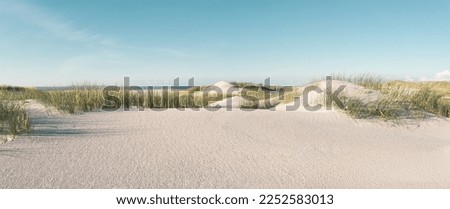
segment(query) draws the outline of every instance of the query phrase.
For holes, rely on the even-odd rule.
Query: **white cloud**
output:
[[[438,80],[441,80],[450,81],[450,70],[445,70],[447,71],[444,71],[437,73],[435,77],[437,81]]]
[[[435,75],[435,76],[430,78],[428,77],[423,77],[418,80],[421,81],[450,81],[450,70],[446,70],[441,72],[440,72]]]

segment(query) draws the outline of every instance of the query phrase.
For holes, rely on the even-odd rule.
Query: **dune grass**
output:
[[[381,95],[376,101],[368,103],[352,98],[341,97],[346,107],[345,112],[356,118],[368,118],[377,117],[387,120],[412,117],[413,118],[424,118],[428,112],[439,116],[449,117],[450,101],[450,82],[417,82],[387,81],[379,76],[365,74],[353,76],[336,75],[333,79],[351,82],[373,90],[379,91]],[[63,90],[59,89],[39,90],[33,88],[11,87],[0,86],[2,132],[16,134],[29,130],[30,123],[23,108],[19,105],[21,100],[34,99],[39,101],[46,105],[54,107],[60,111],[72,114],[79,112],[98,111],[107,103],[103,97],[103,87],[85,82],[79,85],[74,85]],[[131,107],[160,108],[198,108],[207,107],[211,102],[218,101],[234,95],[209,95],[203,96],[202,92],[206,87],[180,91],[178,98],[172,90],[164,94],[162,90],[146,91],[142,95],[132,90],[129,95],[129,100],[124,101],[123,92],[117,92],[116,96],[126,104],[111,104],[117,108],[124,105]],[[267,93],[271,92],[269,98],[276,103],[281,102],[287,103],[293,101],[295,97],[301,96],[301,88],[289,88],[283,89],[278,87],[264,88],[260,85],[245,86],[249,83],[235,83],[236,86],[246,87],[259,101],[258,105],[251,101],[245,102],[240,106],[244,108],[270,108],[274,105],[266,105]],[[272,93],[279,89],[278,93]]]
[[[9,101],[18,101],[30,99],[34,99],[39,101],[46,105],[54,107],[60,111],[69,113],[84,112],[96,110],[100,109],[102,106],[104,101],[102,91],[103,87],[99,86],[87,84],[81,85],[74,85],[66,90],[56,90],[58,89],[44,91],[33,88],[24,88],[19,91],[13,90],[7,90],[6,88],[0,89],[0,96],[7,99]]]
[[[201,94],[197,94],[185,92],[180,92],[178,96],[174,95],[176,94],[172,92],[163,93],[161,92],[155,92],[145,95],[145,101],[139,105],[149,108],[199,108],[206,107],[212,102],[219,101],[225,98],[231,97],[231,95],[221,94],[217,94],[204,96]],[[135,98],[136,94],[133,94],[132,99],[132,104],[137,104],[137,99]]]
[[[39,101],[46,105],[54,107],[60,111],[69,113],[84,112],[96,110],[100,109],[102,106],[104,101],[102,91],[103,88],[99,86],[83,84],[84,85],[74,85],[66,90],[50,90],[44,91],[30,88],[23,91],[17,92],[2,92],[9,95],[10,100],[19,100],[34,99]]]
[[[395,90],[386,92],[379,97],[377,101],[371,102],[364,102],[358,99],[352,98],[340,97],[346,107],[345,111],[351,116],[355,118],[380,118],[384,120],[394,120],[404,118],[422,118],[425,116],[425,112],[415,107],[412,101],[413,96],[414,95],[406,91],[400,90]]]
[[[31,130],[30,120],[27,114],[25,109],[19,104],[10,101],[0,100],[0,135],[10,135],[15,136],[20,134],[27,133]]]
[[[22,105],[20,101],[13,97],[13,92],[18,93],[24,93],[26,89],[21,87],[11,87],[1,86],[0,89],[0,135],[6,135],[15,136],[20,134],[27,133],[31,130],[31,123],[26,111]]]
[[[61,111],[71,113],[82,112],[86,112],[98,110],[103,106],[104,99],[103,98],[102,88],[97,86],[74,86],[71,90],[53,91],[48,91],[41,95],[37,99],[43,102],[44,104],[52,106],[56,108]]]
[[[87,83],[79,85],[75,85],[68,87],[64,90],[59,89],[39,90],[32,88],[23,88],[19,91],[15,90],[19,87],[8,87],[0,88],[0,96],[9,101],[20,101],[30,99],[34,99],[48,106],[53,107],[62,112],[72,114],[81,112],[100,111],[105,104],[115,108],[120,108],[123,104],[110,104],[103,96],[103,87]],[[113,92],[113,95],[118,98],[126,106],[131,108],[135,107],[156,108],[199,108],[208,106],[209,103],[221,100],[234,95],[224,94],[215,94],[212,92],[205,96],[196,89],[191,89],[186,91],[179,91],[178,97],[173,91],[162,92],[162,90],[146,91],[140,93],[136,91],[131,91],[125,100],[123,92]]]
[[[280,101],[282,101],[282,103],[289,103],[294,101],[295,99],[296,98],[301,96],[302,94],[302,88],[298,87],[284,87],[280,89],[279,94]]]
[[[337,74],[332,76],[333,80],[339,80],[344,81],[362,86],[369,89],[376,90],[380,90],[382,89],[385,82],[384,78],[380,76],[372,74],[363,74],[353,75]]]
[[[355,118],[379,118],[385,120],[395,120],[408,118],[417,119],[422,119],[431,114],[444,117],[450,117],[450,82],[418,82],[388,81],[377,76],[362,75],[358,76],[335,76],[333,80],[344,80],[380,92],[380,96],[376,101],[368,102],[349,97],[340,96],[346,107],[344,112]],[[103,86],[86,83],[79,85],[74,85],[67,89],[41,90],[31,88],[0,86],[0,136],[10,135],[14,137],[31,131],[31,121],[23,105],[23,100],[34,99],[48,106],[54,107],[59,111],[72,114],[79,112],[100,111],[104,105],[109,103],[103,97]],[[143,94],[134,91],[130,92],[128,100],[124,100],[123,92],[116,92],[116,96],[126,104],[111,104],[117,108],[126,105],[130,107],[161,108],[201,108],[206,107],[212,102],[218,101],[235,95],[213,94],[204,96],[201,88],[180,91],[178,96],[172,90],[164,93],[160,90],[147,91]],[[256,109],[267,109],[274,106],[267,102],[267,96],[269,92],[269,99],[276,104],[280,102],[289,103],[301,94],[301,88],[286,88],[273,94],[274,89],[264,88],[260,85],[246,87],[246,83],[236,83],[237,86],[245,87],[259,102],[245,101],[241,104],[241,108]]]
[[[444,97],[447,96],[442,92],[438,90],[430,88],[431,87],[421,87],[418,91],[413,94],[413,97],[411,102],[413,106],[424,111],[435,114],[439,116],[449,117],[450,111],[449,113],[450,107],[450,99]]]
[[[358,118],[368,118],[377,117],[386,120],[393,120],[405,118],[421,119],[426,117],[430,113],[438,116],[449,117],[450,99],[446,97],[450,95],[450,82],[414,82],[392,81],[386,81],[379,77],[370,78],[372,77],[365,75],[351,79],[345,78],[346,81],[352,80],[357,84],[371,89],[378,90],[381,94],[380,98],[374,102],[368,103],[363,102],[357,99],[341,97],[346,106],[346,112],[353,117]]]

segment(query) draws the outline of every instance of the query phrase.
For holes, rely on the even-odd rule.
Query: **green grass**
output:
[[[381,96],[377,101],[368,103],[352,98],[341,97],[346,106],[345,112],[356,118],[380,118],[386,120],[405,118],[424,118],[428,112],[440,116],[449,117],[450,99],[446,99],[450,94],[450,82],[417,82],[387,81],[381,77],[365,74],[354,76],[347,76],[337,75],[333,79],[351,82],[380,92]],[[45,91],[29,88],[0,86],[1,116],[1,133],[14,134],[29,132],[30,122],[25,111],[20,105],[20,101],[28,99],[35,99],[48,106],[54,107],[60,111],[72,114],[79,112],[97,111],[101,109],[105,102],[103,95],[103,87],[88,83],[84,83],[80,85],[74,85],[66,90],[51,90]],[[205,101],[200,92],[193,93],[205,88],[200,87],[186,91],[180,91],[179,98],[171,91],[163,95],[162,91],[144,92],[144,96],[140,95],[133,91],[130,94],[130,101],[126,103],[131,107],[160,108],[199,108],[206,107],[209,103],[221,100],[233,95],[208,95]],[[276,89],[265,88],[261,85],[254,85],[246,88],[259,100],[259,104],[264,103],[268,92]],[[301,91],[297,88],[291,89],[287,88],[281,101],[285,103],[294,101],[295,97],[301,96]],[[242,108],[271,108],[264,105],[255,105],[252,101],[242,103]],[[248,83],[233,83],[237,86],[251,85]],[[123,102],[122,91],[116,95]],[[271,93],[270,98],[274,99],[280,95]]]
[[[54,107],[61,112],[73,114],[79,112],[100,111],[104,104],[108,104],[103,97],[103,87],[89,84],[83,84],[81,85],[74,85],[66,90],[50,90],[44,91],[31,88],[23,88],[19,91],[15,90],[10,90],[16,88],[0,88],[0,96],[7,99],[9,101],[20,101],[30,99],[34,99],[48,106]],[[135,91],[130,91],[129,100],[124,100],[124,96],[122,92],[115,92],[114,96],[118,97],[120,101],[124,101],[127,106],[131,108],[135,107],[156,108],[199,108],[207,106],[209,103],[221,100],[232,96],[233,95],[221,94],[217,95],[212,92],[203,101],[203,94],[194,94],[194,90],[200,90],[198,89],[193,89],[186,91],[180,91],[178,98],[175,93],[171,91],[163,94],[159,89],[152,92],[144,91],[142,95]],[[118,104],[111,104],[118,109]]]
[[[412,100],[412,104],[416,107],[425,111],[428,112],[435,114],[439,116],[449,117],[450,101],[450,99],[446,99],[444,98],[445,94],[427,87],[422,87],[419,91],[414,94],[414,98]]]
[[[61,111],[71,113],[82,112],[86,112],[98,110],[103,106],[104,99],[103,98],[102,88],[95,86],[74,86],[72,90],[56,91],[49,91],[42,95],[38,100],[42,101],[43,103],[54,107]]]
[[[362,76],[352,80],[358,84],[373,89],[377,90],[381,93],[381,97],[377,101],[369,103],[365,103],[357,99],[341,97],[346,107],[346,112],[354,118],[380,118],[386,120],[395,120],[405,118],[421,119],[426,117],[428,112],[438,116],[449,118],[450,100],[445,97],[450,95],[450,82],[422,82],[385,81],[379,77],[371,78],[368,76]],[[347,81],[353,79],[346,79]]]
[[[283,92],[280,99],[281,101],[282,99],[283,103],[289,103],[294,101],[295,99],[296,98],[301,96],[302,94],[301,90],[303,90],[299,87],[294,87],[292,88],[285,88],[284,92],[282,91],[280,92]]]
[[[382,89],[385,82],[385,79],[380,76],[375,75],[371,74],[363,74],[348,76],[350,75],[341,74],[337,74],[332,76],[333,80],[337,80],[346,81],[352,83],[374,90],[380,90]]]
[[[20,134],[27,133],[31,130],[31,123],[26,111],[21,104],[21,101],[16,100],[15,95],[23,96],[26,90],[25,88],[19,87],[12,87],[0,86],[0,135],[8,135],[15,136]]]
[[[87,84],[75,85],[71,86],[68,90],[49,90],[45,91],[39,90],[32,88],[25,88],[20,91],[0,90],[0,95],[7,98],[12,101],[17,101],[30,99],[34,99],[39,101],[48,106],[54,107],[60,111],[70,113],[85,112],[97,110],[101,109],[103,105],[104,100],[101,86],[93,85],[85,83]]]
[[[411,100],[413,97],[413,95],[399,90],[400,91],[395,91],[387,92],[381,95],[379,99],[373,102],[364,102],[360,100],[352,98],[340,97],[346,107],[346,113],[355,118],[379,118],[385,120],[395,120],[403,118],[422,118],[425,116],[424,112],[414,106]]]
[[[0,112],[0,135],[10,135],[15,136],[20,134],[27,133],[31,130],[30,120],[25,109],[21,105],[11,101],[7,101],[3,100],[5,98],[0,98]]]
[[[208,99],[203,100],[203,96],[196,94],[189,94],[186,92],[180,93],[177,98],[174,93],[170,92],[166,94],[162,94],[157,92],[145,95],[145,102],[140,104],[148,108],[200,108],[208,106],[209,103],[222,100],[223,99],[231,96],[232,95],[227,95],[221,94],[212,96],[204,97]],[[132,99],[132,104],[137,104],[137,99]]]

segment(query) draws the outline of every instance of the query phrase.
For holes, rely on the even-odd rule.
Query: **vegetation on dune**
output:
[[[10,135],[15,136],[24,133],[28,133],[31,129],[30,119],[29,118],[26,111],[20,103],[19,101],[14,100],[12,96],[15,95],[11,92],[19,93],[23,93],[27,89],[20,87],[6,87],[2,86],[0,89],[0,135]]]
[[[0,100],[0,135],[10,135],[15,136],[23,133],[27,133],[31,130],[30,121],[25,109],[20,105],[16,103],[10,101]]]
[[[385,81],[378,77],[371,78],[370,76],[364,75],[364,76],[349,78],[343,78],[343,80],[352,81],[361,86],[379,91],[382,95],[376,101],[368,103],[354,98],[341,97],[346,106],[346,112],[353,117],[358,118],[365,118],[378,117],[387,120],[406,118],[412,118],[416,119],[423,118],[429,113],[445,117],[449,117],[450,103],[450,99],[446,97],[450,96],[450,82],[440,81],[442,82],[414,82],[392,81]]]
[[[102,86],[86,83],[81,85],[74,85],[70,88],[62,89],[39,90],[34,88],[0,86],[0,133],[14,135],[28,132],[30,128],[30,121],[21,101],[29,99],[35,99],[46,105],[54,107],[62,112],[72,113],[101,110],[104,105],[108,105],[117,109],[123,106],[153,108],[200,108],[208,106],[212,102],[219,101],[232,95],[216,94],[212,93],[204,96],[202,92],[206,87],[201,87],[184,91],[180,91],[178,95],[172,91],[165,91],[159,90],[138,92],[132,90],[125,101],[122,90],[112,93],[121,102],[115,103],[104,99]],[[340,96],[346,107],[345,112],[356,118],[379,118],[387,120],[406,118],[424,118],[428,112],[439,116],[449,117],[450,111],[450,82],[418,82],[386,81],[379,76],[363,75],[347,77],[349,76],[336,75],[333,79],[347,81],[380,92],[380,96],[377,100],[369,102],[351,97]],[[246,88],[254,98],[258,100],[258,105],[252,101],[245,101],[241,104],[241,108],[270,108],[274,105],[268,105],[268,98],[274,103],[282,102],[287,103],[293,101],[295,97],[301,96],[300,88],[273,87],[265,88],[261,85],[253,85]],[[234,83],[234,85],[245,87],[249,83]]]
[[[424,112],[417,109],[414,105],[411,100],[413,95],[408,92],[401,90],[393,90],[395,91],[384,92],[377,101],[371,102],[364,102],[358,99],[353,98],[341,97],[342,100],[346,107],[346,112],[350,115],[355,118],[367,118],[378,117],[385,120],[388,120],[404,118],[421,118],[425,116]]]
[[[55,90],[43,91],[32,88],[14,87],[4,86],[0,87],[0,135],[10,135],[15,136],[20,134],[27,133],[31,130],[31,122],[23,105],[22,104],[24,100],[33,99],[37,100],[46,105],[54,107],[62,112],[72,113],[99,110],[102,106],[104,101],[101,87],[93,85],[77,85],[79,86],[74,86],[68,90]]]
[[[163,92],[152,92],[154,93],[147,94],[144,101],[143,106],[150,108],[199,108],[206,107],[211,102],[219,101],[223,99],[232,96],[230,95],[218,94],[205,96],[206,99],[203,99],[203,94],[197,94],[185,92],[181,93],[177,96],[172,92],[161,93]],[[132,99],[132,104],[136,104],[137,99]]]
[[[362,74],[349,76],[344,74],[337,74],[332,76],[333,80],[339,80],[344,81],[362,86],[369,89],[376,90],[380,90],[382,89],[385,82],[385,80],[383,77],[371,74]]]
[[[128,107],[163,108],[199,108],[207,106],[209,103],[221,100],[233,95],[221,94],[215,94],[215,92],[211,92],[207,95],[203,96],[202,92],[194,92],[200,89],[190,89],[186,91],[179,91],[178,95],[171,91],[166,91],[158,90],[137,92],[139,91],[130,91],[125,100],[122,90],[119,92],[112,92],[113,96],[118,98],[121,102],[117,104],[105,100],[102,86],[87,84],[81,85],[74,85],[64,90],[55,89],[45,90],[39,90],[32,88],[23,88],[18,91],[13,88],[0,88],[0,95],[4,100],[13,101],[18,101],[30,99],[34,99],[41,102],[46,105],[51,106],[62,112],[73,114],[79,112],[100,111],[104,105],[114,108],[120,108],[123,100],[123,105]]]
[[[84,112],[98,110],[102,107],[104,101],[102,91],[103,87],[89,84],[83,84],[81,85],[74,85],[66,90],[57,90],[57,89],[45,91],[32,88],[25,88],[19,91],[4,90],[0,90],[0,95],[7,98],[10,100],[20,101],[21,100],[34,99],[39,101],[46,105],[54,107],[60,111],[69,113]]]
[[[279,89],[279,99],[284,103],[290,103],[294,101],[294,100],[302,95],[301,90],[302,92],[302,88],[296,87],[283,87]]]
[[[104,99],[103,98],[102,88],[95,86],[74,86],[74,88],[70,90],[58,91],[52,91],[44,92],[38,100],[42,101],[44,104],[48,105],[53,106],[59,110],[70,113],[83,112],[98,110],[103,106]]]

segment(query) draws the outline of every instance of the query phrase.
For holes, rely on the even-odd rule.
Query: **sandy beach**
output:
[[[398,124],[388,123],[377,120],[355,120],[340,112],[293,112],[261,110],[247,111],[221,109],[215,112],[203,109],[199,111],[171,109],[159,112],[150,110],[125,112],[94,112],[75,115],[49,114],[41,104],[31,104],[29,110],[34,125],[32,134],[20,136],[16,140],[0,145],[0,188],[216,188],[450,188],[450,138],[448,134],[450,120],[441,118],[432,118],[422,121],[402,121]]]

